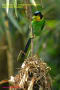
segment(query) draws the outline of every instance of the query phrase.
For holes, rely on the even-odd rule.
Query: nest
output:
[[[25,60],[22,65],[19,71],[18,70],[18,74],[14,77],[15,82],[15,86],[18,86],[19,88],[15,90],[51,90],[51,79],[49,73],[48,73],[50,69],[50,67],[48,67],[46,63],[44,61],[40,60],[41,59],[36,56],[32,56],[34,57],[30,57]]]

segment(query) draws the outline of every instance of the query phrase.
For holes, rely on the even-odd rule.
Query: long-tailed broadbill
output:
[[[34,12],[32,19],[32,23],[33,35],[36,36],[40,36],[40,34],[43,29],[45,25],[45,21],[44,17],[40,11],[35,11],[37,12]],[[23,58],[27,52],[31,42],[32,37],[30,37],[25,47],[24,52],[23,54],[22,52],[21,58]],[[25,54],[24,55],[24,53],[25,53]]]

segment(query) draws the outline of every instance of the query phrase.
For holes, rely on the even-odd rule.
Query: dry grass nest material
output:
[[[49,73],[48,73],[50,69],[50,67],[48,67],[46,63],[44,61],[40,60],[41,59],[36,56],[32,56],[34,57],[30,57],[25,60],[22,65],[19,71],[18,70],[18,74],[14,77],[15,81],[15,85],[19,86],[21,88],[18,90],[51,90],[51,79]]]

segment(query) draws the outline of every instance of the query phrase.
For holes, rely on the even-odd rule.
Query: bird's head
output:
[[[32,19],[36,21],[40,21],[43,17],[42,13],[40,11],[36,11],[33,15]]]

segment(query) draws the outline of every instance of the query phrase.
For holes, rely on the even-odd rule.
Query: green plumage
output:
[[[32,22],[33,34],[36,36],[40,36],[40,34],[44,27],[45,23],[45,19],[43,18],[39,21],[33,20]]]

